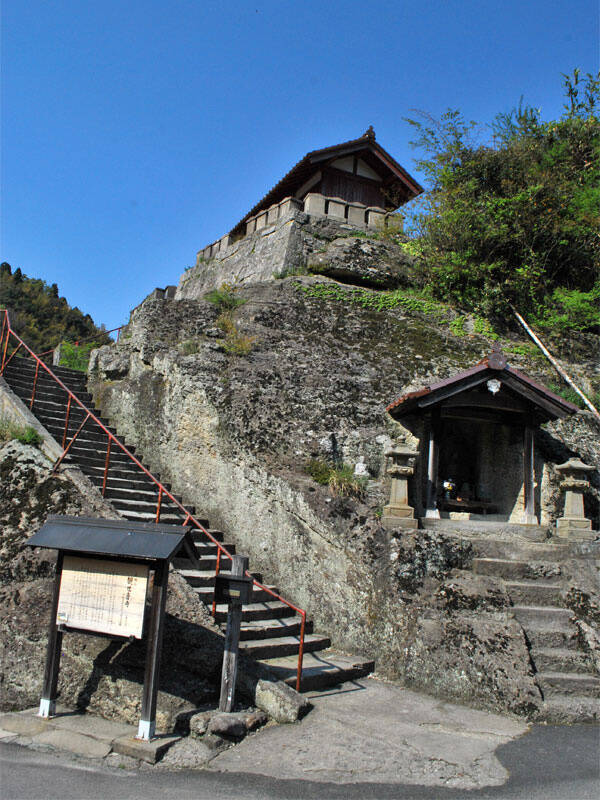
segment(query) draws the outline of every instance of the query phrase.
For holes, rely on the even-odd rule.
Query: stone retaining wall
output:
[[[294,211],[303,211],[313,216],[326,217],[339,221],[346,221],[354,227],[365,229],[376,229],[384,225],[386,213],[384,209],[379,207],[369,207],[359,202],[348,202],[338,197],[329,198],[317,193],[308,193],[303,201],[290,196],[249,218],[246,223],[245,236],[251,234],[277,222],[282,219],[292,217]],[[234,247],[237,240],[227,234],[218,240],[206,246],[197,253],[197,264],[217,256],[225,257],[228,249]]]

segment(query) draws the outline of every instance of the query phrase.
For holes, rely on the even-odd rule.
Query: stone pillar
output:
[[[590,488],[590,484],[585,475],[594,468],[584,464],[580,459],[572,458],[555,468],[562,476],[560,487],[565,493],[563,517],[557,519],[557,533],[559,537],[575,540],[592,540],[596,538],[596,532],[592,531],[592,522],[585,517],[584,508],[584,494]]]
[[[416,458],[418,454],[403,443],[399,443],[384,454],[393,461],[386,473],[391,476],[391,491],[389,504],[384,507],[382,519],[382,524],[387,528],[399,528],[414,529],[418,528],[418,522],[414,517],[414,510],[408,503],[408,478],[414,475]]]
[[[428,454],[428,464],[425,518],[440,518],[440,513],[437,507],[437,482],[439,447],[439,441],[438,441],[440,429],[439,418],[439,413],[434,411],[431,416],[429,427]]]
[[[523,461],[523,473],[524,503],[522,523],[528,525],[538,525],[538,520],[535,514],[535,498],[534,494],[535,488],[534,459],[534,436],[532,427],[527,425],[524,430]]]

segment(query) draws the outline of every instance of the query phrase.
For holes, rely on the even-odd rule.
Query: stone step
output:
[[[193,569],[188,567],[181,568],[177,567],[178,571],[194,589],[203,590],[197,593],[201,595],[207,594],[204,590],[208,589],[212,590],[214,587],[215,574],[214,570],[201,570]],[[210,543],[205,545],[198,544],[197,548],[199,552],[199,556],[203,559],[208,556],[216,556],[216,545]],[[226,548],[235,555],[235,545],[226,544]],[[228,577],[231,573],[227,570],[220,570],[220,574]],[[222,555],[221,563],[226,562],[229,567],[229,559]],[[216,566],[216,557],[210,561]],[[206,558],[207,562],[210,559]]]
[[[73,459],[77,459],[81,457],[86,460],[88,464],[92,464],[100,466],[104,469],[106,461],[106,447],[100,447],[95,443],[91,443],[80,440],[78,436],[69,449],[69,453]],[[110,464],[117,466],[127,465],[131,465],[140,470],[128,455],[119,448],[113,447],[110,457]]]
[[[70,380],[76,383],[82,381],[86,384],[87,378],[86,373],[63,366],[55,366],[47,364],[50,370],[65,383]],[[36,363],[34,359],[30,358],[23,358],[19,356],[15,356],[11,361],[7,369],[10,370],[14,369],[20,373],[35,373]]]
[[[91,429],[88,423],[84,428],[79,435],[77,441],[85,441],[96,445],[96,448],[102,450],[106,453],[107,441],[107,437],[106,433],[95,425]],[[45,421],[45,427],[55,438],[60,437],[61,442],[64,431],[64,417],[61,423]],[[68,434],[68,438],[76,432],[78,425],[73,423],[70,419]],[[127,444],[128,449],[132,452],[135,452],[135,446]],[[115,448],[120,449],[113,441],[111,448],[111,453]],[[116,435],[111,429],[111,434]]]
[[[143,489],[125,489],[112,486],[110,478],[110,467],[109,467],[105,497],[112,499],[150,503],[156,505],[159,490],[158,487]],[[186,511],[195,516],[195,506],[186,506]],[[171,502],[169,498],[163,494],[162,507]],[[181,496],[173,494],[173,497],[179,502],[183,504],[183,500]]]
[[[213,576],[213,586],[208,586],[194,587],[194,591],[203,602],[207,605],[212,604],[214,597],[214,574]],[[254,585],[252,592],[251,599],[251,603],[268,602],[274,598],[266,591]],[[276,587],[269,587],[275,591],[276,591]]]
[[[564,650],[574,650],[578,649],[577,628],[570,622],[565,623],[553,621],[534,621],[528,623],[525,632],[530,645],[534,649],[541,649],[556,648]]]
[[[210,571],[214,577],[216,569],[217,558],[216,553],[205,555],[200,550],[199,557],[199,562],[198,571],[202,573]],[[173,567],[179,571],[184,570],[190,572],[196,572],[191,567],[189,559],[181,557],[175,557],[172,561]],[[230,566],[230,559],[222,553],[220,561],[220,566],[224,571],[228,571]]]
[[[537,721],[555,724],[592,723],[600,721],[600,700],[592,697],[573,695],[552,694],[546,697],[535,719]]]
[[[151,523],[155,522],[155,513],[123,511],[121,509],[117,509],[123,518],[131,521],[140,522],[147,522]],[[181,525],[183,518],[181,514],[176,515],[171,513],[166,512],[161,514],[160,519],[160,524],[166,524]]]
[[[556,624],[562,626],[569,623],[573,616],[573,612],[566,608],[547,606],[533,606],[523,605],[521,606],[513,606],[512,609],[516,617],[526,630],[532,625],[541,625]]]
[[[116,488],[139,488],[143,489],[152,488],[156,485],[152,479],[138,467],[132,460],[129,465],[113,465],[111,462],[110,469],[110,482]],[[81,467],[95,484],[101,486],[104,474],[104,466],[97,464],[88,464],[80,463]],[[171,492],[171,485],[164,482],[164,487]]]
[[[347,681],[353,681],[370,674],[374,668],[374,661],[360,658],[342,655],[332,651],[322,651],[316,656],[308,652],[303,660],[301,691],[315,691],[337,686]],[[285,681],[289,686],[296,687],[297,658],[289,657],[283,658],[263,659],[263,661],[276,676],[280,680]]]
[[[590,673],[593,667],[587,654],[579,650],[556,647],[551,647],[547,648],[532,648],[531,653],[532,660],[538,673]]]
[[[155,518],[157,511],[157,503],[155,499],[153,502],[146,502],[142,500],[125,500],[117,498],[108,498],[115,509],[125,514],[140,513],[153,515]],[[165,515],[169,514],[174,517],[181,526],[185,517],[185,512],[181,512],[175,504],[164,499],[161,504],[160,515],[160,521],[164,521]]]
[[[592,674],[569,673],[559,672],[538,672],[536,675],[536,680],[544,696],[555,694],[566,695],[572,695],[590,697],[600,697],[600,677]]]
[[[217,541],[223,542],[224,538],[224,533],[217,529],[210,529],[208,520],[199,519],[198,521],[202,524]],[[192,537],[195,542],[201,542],[206,540],[206,535],[203,531],[196,528],[193,528],[191,532]]]
[[[543,543],[508,541],[500,539],[491,538],[476,538],[471,541],[476,558],[495,559],[513,561],[540,561],[557,562],[562,560],[568,553],[568,545],[556,543]]]
[[[474,558],[472,565],[473,571],[477,574],[503,578],[515,578],[526,577],[528,569],[528,562],[524,561],[517,561],[494,558]]]
[[[239,643],[240,650],[254,658],[263,659],[278,658],[298,654],[300,641],[299,636],[290,636],[286,637],[279,637],[274,639],[244,640]],[[328,648],[331,643],[329,638],[313,634],[309,634],[304,636],[304,652],[307,653],[320,651]]]
[[[127,463],[111,464],[110,469],[110,475],[111,479],[128,480],[140,480],[144,479],[145,474],[132,460]],[[92,462],[84,456],[80,456],[77,460],[77,463],[85,474],[98,485],[98,479],[100,476],[100,485],[104,470],[104,464],[100,465],[96,460]],[[168,483],[165,488],[169,488]]]
[[[34,401],[34,406],[38,398],[49,401],[52,400],[62,403],[66,406],[67,392],[49,376],[43,377],[40,371],[36,385],[36,389]],[[22,393],[30,398],[33,390],[34,375],[32,372],[31,376],[20,376],[14,375],[9,377],[10,385],[15,393]],[[84,389],[76,392],[69,386],[67,388],[78,397],[81,402],[89,406],[93,403],[93,398],[91,394]]]
[[[527,605],[532,606],[546,606],[559,607],[563,605],[563,600],[561,596],[561,586],[558,584],[549,584],[533,581],[523,581],[519,582],[506,582],[506,589],[513,604],[519,606]]]
[[[297,618],[285,618],[277,620],[260,620],[244,622],[241,627],[240,634],[240,640],[255,640],[270,639],[289,636],[299,636],[301,628],[301,621]],[[307,621],[305,625],[305,634],[313,633],[313,625],[312,621]]]
[[[243,606],[242,613],[242,620],[257,620],[278,619],[296,615],[296,611],[284,603],[279,601],[254,603]],[[225,622],[227,618],[228,608],[228,604],[216,604],[215,622]]]

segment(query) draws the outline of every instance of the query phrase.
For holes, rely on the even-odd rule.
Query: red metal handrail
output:
[[[57,469],[75,440],[87,422],[91,419],[107,436],[107,455],[103,483],[103,495],[105,492],[110,448],[112,444],[117,445],[140,470],[156,485],[158,492],[156,522],[159,522],[161,506],[165,495],[186,516],[183,525],[191,523],[206,535],[217,548],[216,575],[219,571],[222,554],[232,561],[232,555],[166,488],[129,450],[123,443],[109,431],[106,427],[25,343],[12,329],[7,309],[0,309],[3,314],[2,333],[0,337],[0,350],[2,354],[2,361],[0,367],[0,375],[2,375],[7,365],[22,346],[36,362],[36,383],[40,365],[48,374],[66,393],[68,398],[62,447],[63,452],[52,469]],[[257,580],[247,570],[246,574],[252,579],[254,585],[293,610],[301,617],[301,624],[296,685],[296,690],[300,691],[302,672],[306,617],[306,611],[298,607]],[[70,410],[74,401],[86,415],[78,430],[65,447]],[[6,361],[6,354],[10,337],[14,337],[18,345]],[[35,386],[31,400],[32,406],[35,398]],[[216,604],[213,600],[213,617],[216,611]]]
[[[97,334],[88,337],[70,342],[76,346],[80,346],[80,345],[89,341],[93,341],[103,335],[108,335],[116,331],[118,332],[116,341],[119,342],[120,338],[120,333],[123,328],[126,327],[126,323],[113,329],[106,331],[101,331]],[[52,348],[37,354],[40,358],[43,356],[53,353],[56,347]],[[62,344],[63,342],[59,343]]]

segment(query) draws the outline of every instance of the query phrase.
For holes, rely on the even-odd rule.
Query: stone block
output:
[[[304,211],[309,214],[325,215],[325,199],[323,195],[316,193],[308,193],[304,199]]]
[[[252,233],[256,230],[256,217],[250,217],[246,224],[246,235],[248,235]]]
[[[407,517],[388,516],[384,515],[381,519],[381,523],[384,528],[392,530],[399,528],[409,530],[414,530],[418,529],[418,520]]]
[[[302,204],[294,198],[290,197],[287,197],[279,203],[279,218],[288,215],[299,206],[301,209]]]
[[[267,223],[267,210],[259,213],[256,217],[256,229],[257,231],[265,227]]]
[[[345,219],[345,215],[346,203],[340,198],[336,198],[327,200],[327,216],[329,216],[338,219]]]
[[[307,713],[311,706],[306,698],[281,681],[274,682],[258,680],[255,691],[255,704],[268,714],[271,718],[280,723],[288,723],[295,722]]]
[[[366,207],[361,204],[348,204],[348,222],[361,227],[365,227],[366,223],[365,220],[365,213]]]
[[[277,204],[270,207],[267,211],[267,224],[272,224],[276,222],[279,216],[279,205]]]
[[[208,732],[222,736],[228,736],[238,738],[245,736],[247,730],[246,725],[246,715],[237,713],[219,713],[211,718],[208,727]]]
[[[220,251],[222,251],[228,247],[230,243],[230,239],[229,234],[224,235],[219,241],[220,249]]]
[[[96,739],[96,738],[70,730],[53,728],[36,735],[33,738],[34,743],[39,744],[47,745],[79,755],[94,758],[103,758],[111,752],[111,743],[105,740]]]
[[[167,735],[156,737],[150,741],[145,741],[129,736],[120,737],[113,742],[113,752],[153,764],[157,762],[171,746],[181,739],[181,736]]]
[[[377,207],[371,207],[367,209],[367,223],[368,227],[373,228],[379,228],[383,225],[385,217],[385,210]]]
[[[113,720],[108,720],[96,715],[80,713],[59,714],[51,719],[51,723],[54,728],[89,736],[111,742],[115,739],[127,735],[135,736],[136,727],[125,723]]]
[[[50,724],[48,720],[35,716],[32,712],[32,715],[15,714],[10,713],[0,716],[0,727],[5,730],[16,734],[23,735],[32,736],[48,730]]]

